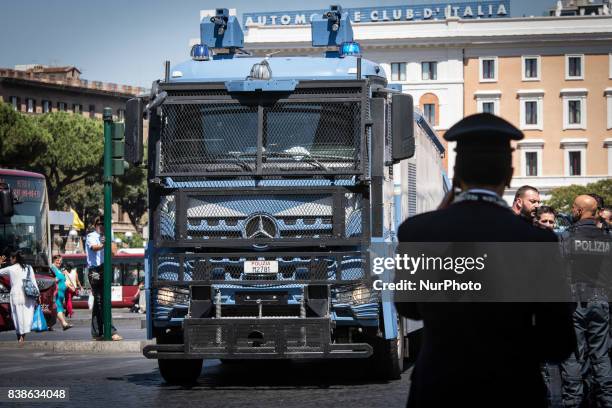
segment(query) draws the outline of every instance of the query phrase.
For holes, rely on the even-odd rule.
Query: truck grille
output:
[[[339,190],[330,192],[301,194],[297,193],[269,193],[271,192],[220,194],[217,189],[215,194],[208,192],[186,192],[179,199],[174,195],[162,197],[157,211],[160,234],[158,238],[159,242],[182,240],[188,242],[236,241],[241,240],[246,244],[263,244],[277,241],[306,239],[321,240],[350,239],[359,239],[364,229],[363,206],[362,194]],[[177,202],[183,202],[182,206],[177,206]]]
[[[190,283],[274,283],[281,284],[327,282],[351,282],[363,280],[368,277],[366,257],[361,252],[339,252],[337,253],[303,253],[298,256],[288,255],[247,253],[233,254],[181,254],[161,255],[156,259],[154,280],[160,281],[160,285],[179,283],[186,285]],[[266,274],[245,273],[244,261],[263,260],[274,261],[278,262],[278,272]]]

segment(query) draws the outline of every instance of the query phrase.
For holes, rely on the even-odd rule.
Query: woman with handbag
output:
[[[76,295],[78,290],[84,290],[78,276],[76,268],[71,264],[67,264],[64,271],[66,278],[66,284],[67,288],[66,295],[66,316],[71,319],[73,312],[72,297]]]
[[[61,255],[54,255],[52,259],[51,271],[54,273],[56,279],[57,285],[57,291],[56,295],[55,300],[57,311],[57,318],[60,322],[64,331],[70,329],[73,325],[68,324],[64,316],[65,309],[64,308],[65,293],[67,289],[66,282],[66,276],[60,268],[62,263],[62,259]]]
[[[10,294],[10,301],[12,318],[15,326],[18,342],[23,344],[25,340],[25,335],[31,331],[36,303],[39,299],[40,293],[36,281],[34,271],[30,265],[26,265],[21,251],[15,251],[10,253],[9,258],[11,266],[0,269],[0,275],[8,275],[10,280],[11,289]],[[4,262],[5,257],[3,255],[0,259],[0,263]]]

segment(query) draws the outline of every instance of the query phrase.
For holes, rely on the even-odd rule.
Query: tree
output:
[[[103,164],[103,125],[101,121],[63,112],[55,112],[34,117],[35,122],[51,136],[51,140],[48,146],[46,154],[40,156],[33,160],[33,167],[46,176],[49,195],[50,208],[57,208],[60,197],[63,191],[69,186],[95,176],[97,180],[101,180]]]
[[[80,217],[85,225],[85,231],[87,231],[88,227],[100,213],[103,208],[103,185],[100,181],[99,177],[93,176],[72,184],[64,188],[57,202],[58,208],[66,210],[70,208],[74,209]]]
[[[147,197],[147,187],[146,170],[141,167],[134,167],[130,166],[123,176],[116,177],[113,189],[113,199],[128,215],[134,227],[138,228],[140,219],[144,215],[148,208]]]
[[[584,186],[578,185],[572,185],[565,187],[556,188],[551,191],[551,198],[547,201],[547,205],[554,207],[557,211],[565,213],[570,213],[574,199],[579,195],[594,193],[603,197],[605,205],[612,205],[612,179],[606,179],[591,183]]]
[[[33,162],[38,158],[46,155],[51,141],[51,135],[39,126],[29,117],[15,111],[11,105],[0,102],[0,161],[3,167],[9,167],[27,170],[39,170],[39,168],[33,166]]]

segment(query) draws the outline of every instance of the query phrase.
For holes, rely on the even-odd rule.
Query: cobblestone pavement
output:
[[[230,407],[304,407],[367,408],[382,407],[388,408],[405,406],[409,385],[409,372],[405,372],[401,380],[389,382],[378,381],[369,377],[362,362],[335,361],[222,363],[218,360],[207,360],[197,385],[189,388],[166,385],[159,375],[156,361],[146,359],[138,354],[107,355],[103,354],[78,355],[41,353],[19,350],[8,353],[0,358],[0,387],[69,387],[70,401],[65,403],[0,403],[0,406],[23,407],[38,406],[79,407],[94,408],[102,405],[109,408],[124,407]]]

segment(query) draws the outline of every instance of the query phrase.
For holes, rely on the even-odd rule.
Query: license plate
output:
[[[278,261],[244,261],[244,272],[248,274],[263,274],[278,273]]]

